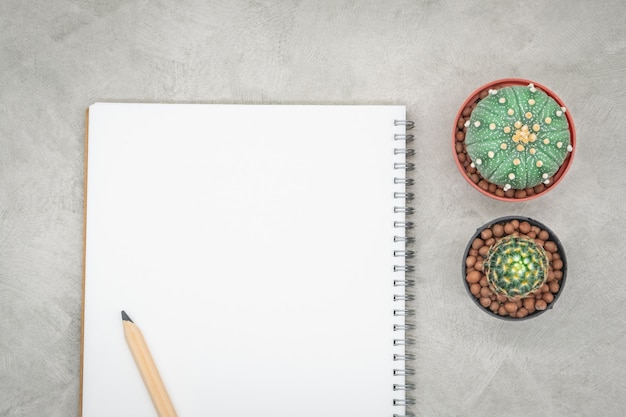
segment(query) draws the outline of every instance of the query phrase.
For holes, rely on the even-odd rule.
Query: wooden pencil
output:
[[[159,417],[178,417],[152,357],[150,353],[144,338],[140,330],[126,313],[122,310],[122,319],[125,338],[145,384],[157,413]]]

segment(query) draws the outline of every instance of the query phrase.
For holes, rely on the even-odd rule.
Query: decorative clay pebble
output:
[[[467,282],[471,284],[475,284],[479,282],[480,279],[482,274],[478,271],[473,271],[468,274],[467,274],[466,278]]]

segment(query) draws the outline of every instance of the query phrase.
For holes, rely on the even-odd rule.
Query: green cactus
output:
[[[489,95],[479,102],[466,123],[467,130],[465,138],[466,148],[473,165],[487,181],[503,187],[505,192],[509,189],[523,189],[536,186],[542,183],[547,184],[563,163],[567,155],[571,150],[569,125],[565,114],[566,110],[544,92],[530,84],[526,87],[521,86],[505,87],[498,90],[490,90]]]
[[[548,275],[548,259],[543,248],[535,243],[533,239],[511,236],[502,239],[493,245],[488,252],[484,265],[484,270],[489,283],[496,292],[503,294],[511,299],[525,298],[540,288],[545,282]]]

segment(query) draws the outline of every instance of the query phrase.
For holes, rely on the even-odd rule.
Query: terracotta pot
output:
[[[576,148],[576,133],[573,121],[569,109],[565,113],[569,125],[570,135],[570,143],[573,149],[567,156],[559,169],[553,177],[551,183],[542,191],[534,193],[520,198],[503,196],[499,196],[492,192],[485,190],[472,180],[466,168],[459,159],[459,153],[457,153],[456,144],[460,142],[457,138],[457,132],[464,129],[459,127],[459,119],[463,117],[462,113],[465,108],[481,100],[481,93],[490,89],[497,89],[508,86],[527,86],[532,83],[538,88],[554,99],[561,107],[566,107],[560,98],[550,90],[541,84],[528,80],[516,78],[507,78],[491,82],[482,86],[473,92],[462,104],[454,120],[452,136],[452,149],[455,162],[463,177],[470,185],[484,195],[497,200],[509,202],[519,202],[531,200],[545,194],[559,183],[563,178],[571,166]]]
[[[563,290],[567,274],[567,262],[564,249],[560,241],[553,231],[543,224],[531,218],[520,216],[507,216],[492,220],[479,228],[477,230],[470,239],[464,251],[461,263],[462,265],[462,278],[463,284],[470,297],[479,308],[491,316],[505,320],[518,321],[536,317],[552,309]],[[470,289],[470,285],[466,279],[468,271],[466,261],[472,248],[472,244],[476,238],[480,237],[483,230],[490,228],[497,224],[505,224],[513,220],[517,220],[521,222],[527,221],[532,226],[536,226],[540,229],[548,232],[549,238],[545,241],[551,241],[556,244],[557,252],[563,265],[561,269],[562,275],[557,281],[559,287],[556,293],[553,293],[553,300],[547,304],[546,310],[538,310],[522,318],[499,315],[488,307],[484,307]]]

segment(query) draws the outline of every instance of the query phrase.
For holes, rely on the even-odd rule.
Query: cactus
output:
[[[489,283],[493,290],[512,299],[526,298],[544,285],[548,275],[548,259],[543,248],[535,243],[532,239],[514,236],[509,236],[498,241],[490,248],[484,264],[485,272]]]
[[[530,84],[526,87],[522,86],[505,87],[498,90],[489,90],[489,95],[479,102],[466,123],[467,130],[465,140],[468,155],[472,159],[472,164],[487,181],[503,187],[504,191],[511,189],[523,189],[536,186],[542,183],[547,184],[563,163],[567,155],[571,150],[569,125],[565,114],[566,110],[544,92]]]

